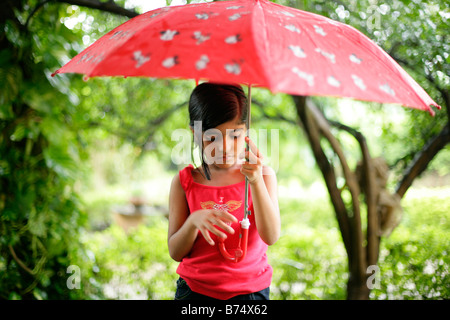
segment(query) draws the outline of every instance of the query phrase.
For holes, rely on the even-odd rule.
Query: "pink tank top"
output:
[[[225,300],[237,295],[257,292],[270,286],[273,271],[267,260],[266,252],[267,246],[260,237],[256,228],[251,192],[249,187],[249,208],[251,212],[249,216],[250,224],[248,239],[247,254],[243,260],[237,263],[225,259],[219,251],[217,235],[210,234],[215,243],[214,247],[208,244],[201,233],[199,232],[191,251],[180,263],[176,272],[185,280],[190,288],[195,292],[215,298]],[[181,184],[185,192],[190,212],[202,209],[221,209],[226,210],[237,218],[238,222],[231,225],[235,231],[233,235],[227,233],[225,244],[229,252],[238,246],[240,221],[244,218],[245,194],[245,181],[227,186],[208,186],[193,181],[192,172],[194,168],[191,164],[179,171]]]

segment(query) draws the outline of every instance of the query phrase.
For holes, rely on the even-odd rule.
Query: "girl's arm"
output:
[[[255,216],[256,227],[261,238],[267,245],[272,245],[279,239],[281,226],[278,203],[277,190],[277,182],[276,175],[272,168],[264,165],[264,173],[261,178],[256,179],[256,181],[250,183],[252,197]]]
[[[263,165],[263,156],[251,139],[245,137],[246,142],[249,143],[250,151],[246,151],[245,156],[248,160],[242,166],[241,171],[249,180],[255,214],[256,227],[261,238],[266,244],[271,245],[277,241],[280,235],[280,230],[281,226],[277,192],[277,181],[275,172],[272,168]]]
[[[215,225],[230,233],[234,233],[234,229],[226,223],[229,222],[237,222],[237,219],[232,215],[224,211],[212,210],[206,209],[202,210],[198,210],[190,214],[185,194],[180,181],[178,173],[172,181],[169,198],[169,219],[168,242],[169,254],[175,261],[180,261],[190,252],[200,230],[205,239],[209,244],[214,245],[214,242],[211,237],[209,232],[213,233],[219,237],[226,238],[226,234],[218,230]]]
[[[183,257],[189,253],[197,236],[197,232],[194,227],[184,224],[189,216],[189,210],[184,191],[182,188],[178,173],[173,179],[171,185],[169,197],[169,218],[168,241],[168,247],[170,256],[177,261],[181,261]]]

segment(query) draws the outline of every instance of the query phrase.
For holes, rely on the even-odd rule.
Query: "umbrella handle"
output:
[[[242,261],[246,255],[247,251],[248,237],[248,232],[250,224],[249,219],[246,218],[241,221],[238,247],[234,251],[234,255],[230,254],[227,250],[225,246],[224,239],[220,238],[218,244],[220,252],[225,259],[236,263]]]

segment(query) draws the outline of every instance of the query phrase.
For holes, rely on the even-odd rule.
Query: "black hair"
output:
[[[248,113],[247,102],[247,98],[240,85],[232,85],[213,83],[202,83],[195,88],[190,96],[189,105],[190,127],[194,129],[194,121],[201,121],[202,125],[202,136],[204,131],[218,126],[223,123],[230,121],[238,117],[241,123],[246,123]],[[211,180],[208,164],[204,162],[203,147],[203,140],[200,136],[200,150],[202,165],[207,180]],[[192,150],[191,148],[191,156],[193,161]]]

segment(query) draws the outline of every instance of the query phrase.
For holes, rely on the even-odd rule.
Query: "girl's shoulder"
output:
[[[276,171],[271,167],[267,165],[263,165],[263,167],[262,172],[263,176],[268,176],[272,178],[275,178],[276,180]]]
[[[188,189],[192,182],[192,172],[194,168],[192,164],[189,164],[189,165],[180,170],[175,176],[174,179],[175,181],[179,181],[179,183],[185,191]]]

